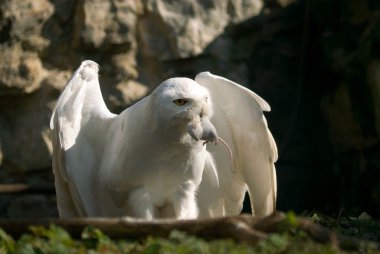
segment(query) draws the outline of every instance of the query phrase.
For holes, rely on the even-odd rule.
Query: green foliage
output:
[[[216,240],[208,241],[194,237],[178,231],[173,231],[168,239],[158,238],[150,238],[143,244],[146,244],[146,248],[140,253],[159,254],[188,254],[192,253],[213,254],[211,253],[240,254],[252,253],[263,254],[290,253],[324,253],[328,254],[333,253],[339,253],[330,245],[324,245],[314,242],[308,238],[306,234],[298,234],[298,235],[290,233],[277,234],[277,233],[272,234],[266,239],[259,242],[255,246],[251,246],[244,244],[237,243],[231,239]]]
[[[236,243],[236,242],[230,239],[208,241],[192,236],[190,236],[182,232],[174,230],[171,233],[168,239],[160,238],[156,238],[150,237],[144,242],[142,246],[146,246],[141,253],[148,254],[177,254],[175,253],[181,254],[200,253],[204,254],[221,253],[229,253],[233,254],[248,253],[252,253],[253,250],[250,246]]]
[[[91,226],[87,226],[83,231],[81,235],[83,245],[87,248],[89,249],[106,250],[116,250],[117,248],[116,246],[109,237],[104,234],[100,230],[95,228]]]
[[[81,239],[74,239],[63,229],[55,225],[50,225],[49,227],[33,226],[30,227],[30,232],[24,234],[16,241],[0,228],[0,254],[6,253],[29,254],[52,253],[131,253],[154,254],[187,254],[194,253],[209,254],[213,253],[238,254],[243,254],[256,253],[260,254],[293,253],[297,254],[308,253],[318,253],[326,254],[345,253],[335,244],[323,244],[313,241],[304,231],[300,230],[299,224],[299,220],[293,212],[289,212],[278,229],[277,233],[269,234],[267,238],[258,242],[253,246],[246,244],[237,242],[231,239],[205,240],[176,230],[172,231],[168,238],[154,237],[149,237],[141,241],[133,241],[129,239],[113,240],[98,229],[90,226],[85,228],[81,235]],[[367,214],[364,213],[359,216],[354,218],[350,217],[335,220],[329,217],[318,214],[311,215],[310,219],[317,223],[336,229],[345,234],[356,236],[364,236],[369,233],[374,234],[378,237],[380,236],[380,229],[379,224],[371,219]],[[363,246],[362,250],[366,253],[376,253],[376,249]],[[375,239],[379,241],[380,237]]]
[[[73,241],[68,233],[63,229],[55,225],[51,225],[47,228],[39,226],[31,226],[30,229],[33,234],[25,234],[17,241],[16,246],[16,253],[25,254],[53,253],[61,254],[68,253],[72,253],[72,250],[75,246],[75,241]]]
[[[355,237],[360,239],[373,241],[380,242],[380,222],[372,219],[367,213],[363,212],[357,217],[349,216],[351,217],[343,217],[336,219],[328,216],[315,213],[308,217],[314,222],[323,225],[336,231],[344,235]]]
[[[15,250],[15,241],[0,228],[0,254],[12,252],[16,251]]]

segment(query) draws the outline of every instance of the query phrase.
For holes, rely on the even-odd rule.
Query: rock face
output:
[[[139,22],[139,28],[141,43],[143,50],[145,56],[155,58],[160,61],[174,60],[193,57],[201,54],[208,45],[218,36],[222,33],[225,27],[231,23],[241,21],[250,17],[258,15],[262,8],[263,4],[261,0],[247,1],[231,1],[227,0],[217,1],[186,1],[179,3],[171,2],[173,1],[151,0],[145,3],[145,14]]]
[[[76,1],[27,1],[1,1],[0,6],[0,97],[0,149],[2,167],[25,171],[50,167],[50,142],[48,122],[51,110],[59,93],[67,82],[73,70],[77,68],[81,61],[88,58],[97,61],[101,67],[101,81],[107,103],[112,110],[119,111],[146,94],[149,90],[163,81],[159,66],[166,61],[178,61],[198,56],[203,53],[206,47],[221,34],[226,26],[259,14],[263,5],[261,0],[249,1],[184,1],[180,4],[173,1],[117,1],[90,0]]]
[[[56,100],[72,73],[84,59],[92,59],[100,64],[100,82],[105,101],[111,111],[117,113],[146,94],[166,78],[177,76],[194,77],[197,73],[207,70],[226,77],[251,88],[270,103],[273,111],[266,118],[278,144],[280,158],[277,164],[279,192],[278,208],[287,210],[320,209],[327,212],[343,209],[354,211],[380,212],[380,189],[370,186],[379,186],[380,152],[380,54],[374,45],[379,45],[379,5],[373,1],[348,0],[346,5],[331,1],[265,0],[185,0],[181,1],[161,0],[138,0],[134,1],[112,0],[5,0],[0,3],[0,176],[7,181],[17,181],[18,177],[45,169],[50,172],[51,149],[49,119]],[[14,204],[10,198],[0,200],[0,217],[4,210],[7,217],[30,215],[14,212],[28,205],[28,196],[23,196]],[[52,203],[51,197],[31,196],[34,200],[45,207]],[[360,182],[371,183],[364,186]]]

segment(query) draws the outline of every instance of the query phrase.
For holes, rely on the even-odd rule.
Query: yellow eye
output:
[[[173,100],[173,104],[174,103],[178,106],[186,105],[185,104],[189,101],[185,99],[175,99],[177,100]]]

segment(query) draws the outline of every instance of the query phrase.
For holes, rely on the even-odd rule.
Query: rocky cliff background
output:
[[[319,0],[183,0],[179,1],[163,0],[79,0],[2,0],[0,6],[0,183],[27,183],[34,186],[41,186],[40,190],[20,195],[0,194],[0,217],[36,217],[56,215],[54,193],[46,193],[53,182],[51,171],[51,149],[49,119],[57,98],[73,72],[84,59],[92,59],[101,65],[100,80],[105,100],[111,111],[117,113],[145,95],[166,78],[178,76],[194,77],[197,73],[207,70],[247,86],[267,100],[273,111],[266,114],[270,128],[278,144],[280,157],[277,166],[279,198],[277,207],[281,210],[310,211],[317,210],[331,214],[355,214],[365,211],[378,217],[380,210],[380,5],[376,0],[343,0],[339,1]]]

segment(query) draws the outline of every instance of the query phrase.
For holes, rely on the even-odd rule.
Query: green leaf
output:
[[[15,242],[12,237],[8,235],[5,231],[0,228],[0,253],[13,253],[15,250]]]
[[[370,220],[373,218],[371,216],[364,212],[362,212],[358,217],[359,220]]]

